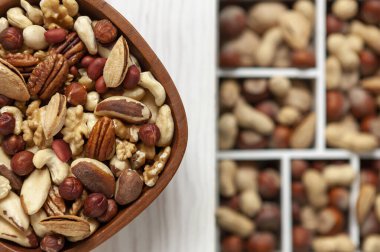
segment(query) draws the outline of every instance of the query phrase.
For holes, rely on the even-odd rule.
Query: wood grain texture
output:
[[[215,199],[215,109],[216,43],[215,39],[216,1],[212,0],[148,0],[130,1],[106,0],[112,5],[130,21],[153,49],[168,70],[181,96],[187,114],[189,130],[189,138],[187,150],[180,169],[172,181],[158,199],[136,219],[112,238],[99,247],[95,252],[112,251],[151,252],[215,252],[215,223],[214,219]]]

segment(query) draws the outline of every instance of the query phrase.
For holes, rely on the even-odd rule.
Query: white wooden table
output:
[[[215,201],[215,112],[216,40],[216,0],[137,0],[133,1],[107,0],[133,24],[150,45],[164,64],[174,80],[183,100],[187,114],[189,130],[189,138],[187,151],[179,171],[166,189],[155,202],[130,224],[98,248],[96,252],[113,251],[144,252],[202,252],[215,251],[215,223],[214,219]]]

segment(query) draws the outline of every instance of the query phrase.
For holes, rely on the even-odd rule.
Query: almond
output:
[[[50,139],[58,133],[62,128],[64,124],[66,115],[66,98],[65,96],[58,93],[56,93],[51,99],[48,104],[43,111],[42,118],[43,116],[42,122],[42,126],[46,139]]]

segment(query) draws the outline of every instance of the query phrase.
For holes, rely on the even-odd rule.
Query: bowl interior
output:
[[[172,144],[172,153],[170,158],[156,185],[152,189],[145,188],[140,198],[136,201],[120,210],[118,214],[112,221],[101,227],[91,236],[85,240],[76,243],[72,243],[65,247],[67,251],[88,251],[96,247],[109,238],[130,222],[152,203],[164,189],[168,184],[178,169],[186,148],[188,134],[186,117],[183,105],[177,90],[171,78],[163,65],[149,46],[133,26],[119,13],[108,4],[102,0],[77,0],[80,6],[80,13],[83,15],[88,15],[93,19],[98,19],[107,18],[115,24],[128,41],[129,47],[132,54],[137,57],[144,71],[151,71],[157,80],[161,82],[165,89],[167,94],[167,104],[171,107],[175,126],[175,131]],[[0,241],[0,251],[40,251],[40,249],[29,249],[21,247],[16,244],[4,241]],[[11,0],[2,0],[0,3],[0,12],[1,16],[5,15],[6,10],[19,5],[19,1]]]

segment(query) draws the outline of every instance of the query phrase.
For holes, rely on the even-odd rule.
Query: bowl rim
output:
[[[132,53],[139,60],[145,71],[150,71],[164,87],[167,95],[166,103],[171,107],[175,128],[172,144],[171,143],[172,152],[164,170],[161,174],[155,186],[149,189],[146,186],[141,196],[137,200],[120,211],[116,217],[110,222],[101,227],[90,237],[82,241],[70,244],[64,251],[88,251],[97,247],[126,226],[146,209],[161,193],[166,187],[174,176],[180,165],[186,149],[188,138],[188,128],[185,110],[179,94],[173,81],[162,63],[148,44],[128,20],[109,4],[103,0],[77,0],[81,10],[86,10],[80,13],[92,12],[91,17],[102,18],[108,18],[118,28],[121,33],[127,40]],[[26,251],[30,252],[35,251],[42,251],[38,248],[34,249],[26,248],[4,240],[0,240],[0,251]],[[12,7],[20,6],[19,1],[9,0],[3,0],[0,4],[0,12],[4,12]]]

